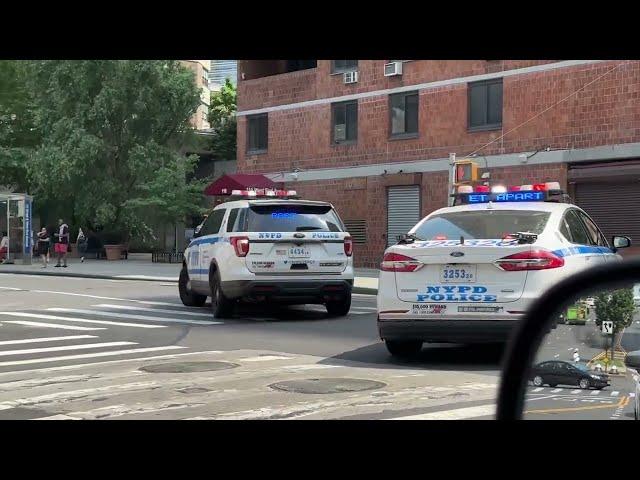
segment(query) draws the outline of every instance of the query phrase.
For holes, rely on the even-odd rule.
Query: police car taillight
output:
[[[344,238],[344,251],[345,255],[349,257],[352,256],[353,250],[353,242],[352,237],[348,236]]]
[[[411,257],[396,253],[386,253],[381,264],[381,270],[389,272],[413,272],[418,270],[424,266],[424,264]]]
[[[240,236],[242,237],[231,237],[230,240],[231,243],[234,248],[235,252],[238,257],[246,257],[249,252],[250,245],[248,237]]]
[[[517,271],[540,270],[551,269],[564,266],[564,259],[547,250],[540,249],[522,252],[505,257],[495,261],[496,266],[505,271]]]

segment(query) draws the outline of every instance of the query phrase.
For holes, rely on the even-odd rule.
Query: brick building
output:
[[[332,201],[356,238],[355,257],[357,266],[377,267],[384,249],[402,231],[433,210],[446,205],[450,152],[462,159],[477,151],[476,161],[484,172],[490,172],[492,183],[517,184],[558,180],[576,201],[591,214],[607,235],[628,234],[640,245],[640,61],[494,61],[482,60],[460,61],[427,60],[397,61],[403,73],[385,77],[384,60],[268,61],[238,61],[238,172],[261,173],[298,191],[303,197]],[[640,253],[640,249],[628,249],[627,254]]]

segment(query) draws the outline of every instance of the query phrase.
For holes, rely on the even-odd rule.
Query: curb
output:
[[[162,277],[141,276],[129,275],[111,275],[91,274],[68,272],[51,272],[35,271],[13,270],[5,270],[0,270],[0,274],[32,275],[41,276],[63,277],[101,279],[106,280],[121,280],[165,282],[174,283],[178,283],[177,279]],[[377,295],[378,290],[374,288],[362,287],[353,286],[352,291],[353,293],[369,295]]]

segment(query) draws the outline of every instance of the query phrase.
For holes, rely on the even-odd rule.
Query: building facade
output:
[[[482,173],[489,172],[491,184],[519,184],[558,180],[577,203],[587,210],[608,236],[628,233],[640,246],[640,61],[473,60],[469,61],[420,60],[410,61],[370,60],[266,61],[238,61],[238,172],[261,173],[298,191],[303,197],[333,202],[355,239],[354,257],[357,266],[378,268],[384,249],[422,217],[448,203],[449,153],[456,153],[458,159],[472,156]],[[640,253],[639,248],[627,249],[626,254]]]
[[[206,130],[210,128],[208,120],[208,116],[210,100],[209,77],[210,66],[210,60],[181,60],[180,63],[194,72],[194,77],[196,84],[201,90],[201,104],[191,119],[191,125],[197,130]]]
[[[235,85],[237,84],[237,60],[210,60],[211,67],[209,73],[209,89],[212,91],[219,91],[227,78]]]

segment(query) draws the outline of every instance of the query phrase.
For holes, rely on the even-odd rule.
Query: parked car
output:
[[[608,374],[592,372],[589,368],[582,364],[555,360],[553,361],[546,361],[536,364],[531,370],[530,379],[534,386],[539,387],[546,384],[552,387],[559,385],[576,385],[583,389],[587,389],[592,388],[601,389],[610,385],[610,380]]]

